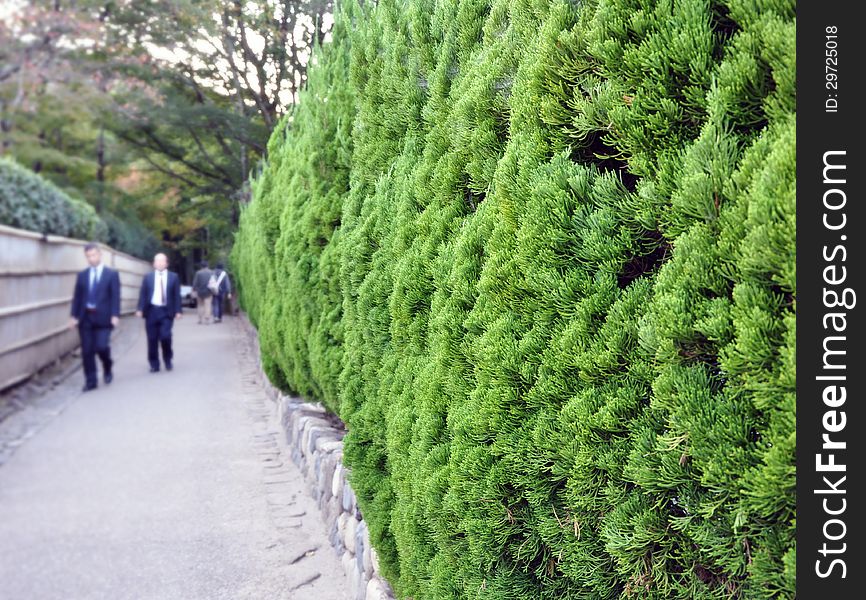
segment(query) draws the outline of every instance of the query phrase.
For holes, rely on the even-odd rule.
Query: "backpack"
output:
[[[219,278],[215,273],[212,273],[207,284],[208,289],[210,290],[212,294],[217,295],[219,294],[221,282],[225,276],[225,270],[219,274]]]

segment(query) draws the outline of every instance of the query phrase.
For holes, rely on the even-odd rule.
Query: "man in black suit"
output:
[[[177,274],[167,270],[168,260],[165,254],[160,253],[155,256],[153,261],[154,271],[143,278],[136,316],[144,317],[148,343],[148,360],[150,364],[150,371],[154,373],[160,371],[159,350],[161,344],[163,361],[167,371],[173,369],[172,328],[174,320],[181,318],[182,312],[180,281]]]
[[[119,324],[120,306],[120,282],[118,272],[102,264],[102,254],[98,244],[92,242],[85,245],[85,255],[90,266],[77,275],[71,310],[70,327],[78,327],[85,378],[85,385],[82,391],[89,391],[97,388],[98,376],[95,355],[99,356],[103,366],[104,381],[107,385],[113,380],[110,347],[111,330]]]

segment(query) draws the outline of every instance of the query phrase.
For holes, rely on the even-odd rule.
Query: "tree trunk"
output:
[[[97,165],[96,177],[98,182],[101,184],[105,182],[105,149],[104,130],[104,126],[100,124],[99,134],[98,134],[96,151]]]

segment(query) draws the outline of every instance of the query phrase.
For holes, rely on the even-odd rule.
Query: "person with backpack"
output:
[[[214,272],[210,269],[207,261],[203,261],[200,266],[200,269],[195,273],[192,284],[194,294],[195,294],[198,318],[198,324],[209,324],[211,319],[212,307],[212,298],[213,294],[210,284]]]
[[[231,299],[231,284],[227,273],[224,268],[224,264],[220,262],[216,264],[209,286],[213,294],[212,306],[213,308],[213,319],[214,323],[220,323],[222,319],[224,298]]]

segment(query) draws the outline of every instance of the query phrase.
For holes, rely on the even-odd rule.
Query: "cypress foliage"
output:
[[[351,128],[354,112],[353,88],[343,84],[348,75],[350,42],[345,26],[349,17],[338,18],[333,30],[334,42],[316,50],[301,102],[281,122],[268,142],[268,164],[253,181],[255,200],[242,211],[231,260],[237,272],[245,309],[259,329],[264,366],[271,380],[285,389],[321,400],[332,412],[338,409],[337,383],[343,354],[337,230],[340,223],[343,198],[348,190],[349,163],[352,151]]]
[[[362,6],[347,0],[340,5],[332,42],[320,49],[302,102],[271,139],[268,162],[254,184],[254,200],[244,212],[233,255],[245,306],[260,330],[268,372],[283,387],[321,400],[346,421],[345,459],[385,575],[402,598],[576,599],[627,598],[794,598],[795,306],[795,4],[787,0],[583,0],[386,0]]]

